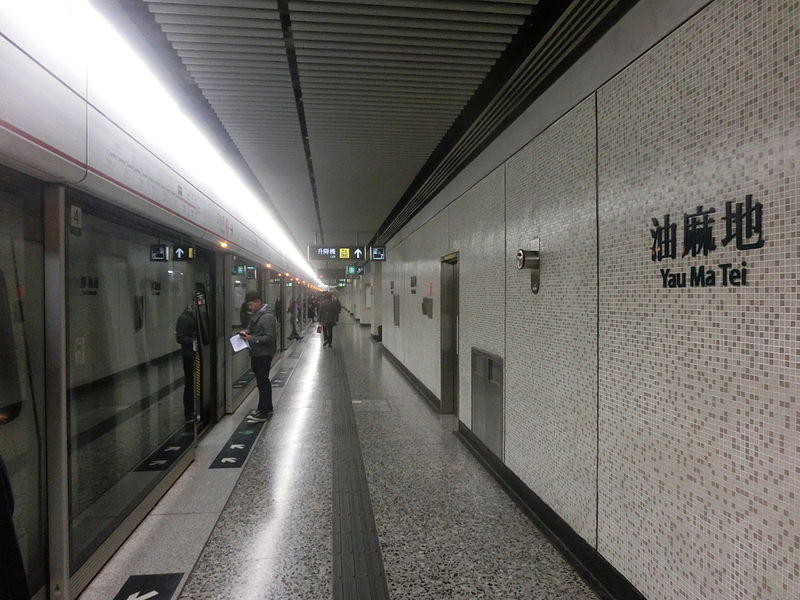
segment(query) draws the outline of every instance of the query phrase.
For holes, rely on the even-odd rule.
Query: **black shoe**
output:
[[[247,416],[247,420],[251,422],[264,422],[268,420],[272,415],[274,411],[262,412],[257,410],[252,412]]]

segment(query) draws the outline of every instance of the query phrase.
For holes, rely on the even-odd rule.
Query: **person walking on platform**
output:
[[[325,298],[321,303],[319,307],[319,320],[323,329],[323,347],[327,346],[332,348],[333,328],[338,320],[338,309],[337,304],[332,298],[332,294],[326,294]]]
[[[239,333],[241,337],[248,342],[250,348],[251,366],[256,378],[259,395],[258,407],[248,415],[248,420],[260,422],[266,421],[273,412],[271,383],[269,379],[269,371],[273,356],[276,352],[277,324],[275,316],[263,302],[260,293],[256,291],[251,291],[246,294],[245,300],[251,313],[249,323],[246,329]]]
[[[183,401],[184,415],[187,422],[193,421],[195,417],[194,390],[194,375],[195,357],[197,346],[197,336],[194,313],[191,305],[188,305],[178,318],[176,325],[176,342],[181,345],[182,353],[184,381]]]

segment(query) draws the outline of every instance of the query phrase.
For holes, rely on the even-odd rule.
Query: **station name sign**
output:
[[[748,194],[743,202],[725,202],[725,213],[721,220],[724,224],[725,234],[718,242],[724,247],[732,243],[739,252],[755,250],[765,246],[762,227],[763,207],[760,202],[753,202],[752,194]],[[748,286],[747,262],[743,260],[739,263],[727,262],[711,265],[691,266],[688,271],[664,267],[660,268],[662,287],[666,288]],[[701,204],[692,212],[684,213],[682,245],[680,257],[704,255],[708,256],[718,248],[715,236],[716,208],[704,208]],[[655,262],[678,259],[678,224],[672,222],[670,214],[665,214],[662,219],[652,218],[651,239],[651,259]]]

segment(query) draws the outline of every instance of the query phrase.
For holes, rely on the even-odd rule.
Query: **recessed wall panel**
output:
[[[461,421],[470,426],[472,422],[471,384],[472,379],[471,358],[471,348],[476,347],[501,357],[505,354],[505,270],[504,169],[499,167],[462,196],[448,208],[450,237],[450,251],[459,253],[459,417]]]

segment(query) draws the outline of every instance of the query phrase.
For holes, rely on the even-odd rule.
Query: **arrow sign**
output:
[[[224,458],[220,461],[223,463],[232,464],[236,463],[238,459],[227,457],[229,458]]]
[[[174,256],[179,259],[184,258],[185,252],[182,248],[178,247],[175,251]]]
[[[183,573],[166,574],[134,575],[129,577],[122,587],[113,598],[113,600],[145,600],[160,599],[167,600],[173,597],[175,591],[182,578]]]
[[[245,449],[245,445],[243,444],[233,444],[229,446],[232,449]]]
[[[363,253],[361,249],[356,249],[354,252],[355,257],[356,259],[360,259],[362,257]]]
[[[171,452],[178,451],[182,448],[178,446],[171,446],[169,447],[164,449],[165,452]]]
[[[138,591],[128,597],[127,600],[146,600],[154,597],[158,595],[158,591],[152,591],[140,596]]]
[[[169,461],[165,460],[154,460],[156,461],[151,461],[149,464],[149,466],[157,466],[166,464]]]

